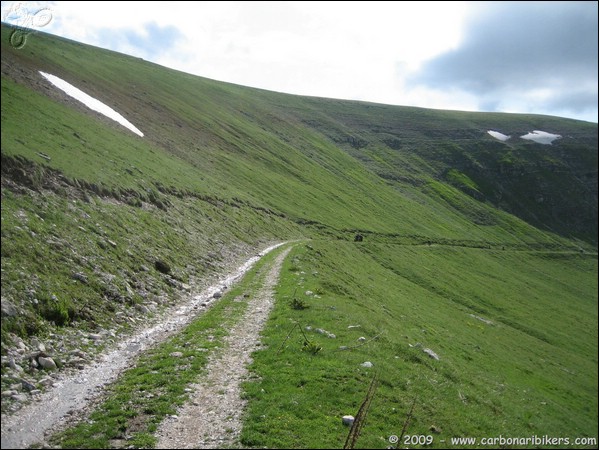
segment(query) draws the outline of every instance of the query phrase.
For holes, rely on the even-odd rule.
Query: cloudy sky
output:
[[[2,2],[2,20],[140,57],[179,70],[223,81],[288,93],[447,109],[548,114],[598,122],[598,2],[207,2],[58,2]]]

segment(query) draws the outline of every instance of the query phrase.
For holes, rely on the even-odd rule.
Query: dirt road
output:
[[[242,318],[231,330],[225,341],[225,349],[212,357],[207,367],[207,373],[200,382],[192,387],[194,391],[189,401],[175,416],[164,421],[157,432],[158,440],[156,448],[228,448],[236,444],[242,427],[242,415],[245,403],[241,397],[241,383],[247,379],[247,367],[251,360],[251,354],[259,343],[260,333],[274,304],[273,290],[278,280],[282,264],[291,248],[287,248],[269,266],[260,289],[254,293]]]
[[[132,366],[139,355],[150,347],[168,338],[181,329],[197,316],[198,307],[201,303],[212,300],[214,292],[222,290],[224,286],[230,286],[240,279],[261,257],[284,243],[269,247],[248,260],[232,272],[225,274],[215,283],[206,288],[199,294],[190,296],[187,301],[168,313],[155,325],[139,332],[119,344],[117,348],[108,353],[97,358],[95,362],[76,374],[65,375],[51,388],[30,404],[25,406],[11,416],[2,416],[1,448],[25,448],[44,441],[45,435],[53,431],[72,414],[76,413],[102,395],[105,386],[115,380],[122,371]]]

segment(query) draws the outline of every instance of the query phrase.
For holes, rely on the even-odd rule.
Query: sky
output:
[[[2,20],[134,56],[189,73],[222,81],[287,93],[441,109],[545,114],[598,122],[598,2],[425,2],[325,2],[66,2],[51,2],[2,2]]]

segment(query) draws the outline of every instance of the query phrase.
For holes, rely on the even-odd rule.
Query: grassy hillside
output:
[[[273,447],[341,446],[347,430],[339,425],[339,414],[355,413],[374,371],[379,373],[379,387],[361,446],[385,447],[385,435],[399,434],[412,399],[418,403],[410,433],[428,435],[433,424],[445,436],[506,433],[592,436],[597,428],[597,124],[546,116],[455,112],[293,96],[227,84],[178,72],[135,58],[40,33],[29,35],[26,46],[17,50],[8,44],[9,27],[2,25],[2,356],[15,348],[17,340],[43,339],[56,354],[78,345],[97,352],[97,344],[79,340],[80,332],[117,334],[194,289],[194,284],[268,242],[311,237],[313,243],[297,247],[281,280],[278,305],[266,332],[270,350],[257,353],[254,369],[262,380],[246,387],[250,402],[243,444]],[[59,92],[37,72],[54,74],[116,109],[145,134],[142,138]],[[316,336],[324,349],[317,356],[298,352],[295,334],[282,354],[276,352],[295,321],[337,334],[335,340]],[[493,129],[515,137],[536,129],[563,135],[551,147],[513,138],[503,144],[486,133]],[[378,338],[353,350],[338,351],[340,345],[351,346],[359,336]],[[312,306],[300,312],[290,308],[288,302],[299,295]],[[3,363],[3,390],[14,382],[13,372]],[[430,360],[417,344],[438,351],[440,361]],[[366,237],[362,244],[350,242],[358,231]],[[375,370],[363,370],[358,363],[371,360]],[[309,289],[321,298],[303,295]],[[28,376],[41,377],[33,368]]]
[[[35,161],[60,168],[66,177],[142,190],[153,184],[250,201],[286,214],[293,220],[317,221],[341,231],[345,228],[433,236],[512,240],[553,240],[479,199],[474,200],[443,178],[448,166],[460,170],[469,154],[474,166],[498,145],[486,133],[487,127],[509,131],[545,128],[567,135],[574,145],[586,145],[580,154],[567,154],[596,179],[597,127],[593,124],[539,116],[461,113],[333,101],[278,94],[208,80],[173,71],[133,58],[37,33],[22,52],[4,44],[5,97],[9,98],[3,118],[3,151],[5,155],[22,154]],[[145,133],[142,139],[53,91],[36,70],[53,73],[117,109]],[[45,132],[26,134],[20,123],[26,117],[30,122],[53,127],[50,140]],[[517,155],[524,146],[542,162],[547,156],[547,147],[525,142],[514,146]],[[586,195],[584,205],[574,204],[580,214],[596,217],[597,205]],[[586,220],[582,236],[596,240],[596,221]],[[488,217],[480,224],[472,223],[470,209]],[[435,181],[442,181],[451,192],[436,195]],[[522,228],[515,237],[503,232],[505,226]],[[35,154],[42,150],[53,159],[49,163]],[[571,167],[567,178],[584,178]],[[490,196],[494,184],[480,188]],[[583,189],[578,182],[571,188],[577,193]],[[578,195],[569,195],[568,202],[578,202]],[[537,216],[542,208],[538,206],[529,214]],[[376,162],[388,168],[381,174]],[[545,222],[545,228],[556,228],[552,222]],[[495,159],[506,159],[504,150]],[[400,146],[405,134],[405,152]]]
[[[250,404],[248,425],[244,430],[241,443],[260,448],[342,448],[348,433],[340,418],[347,414],[356,415],[373,376],[378,375],[378,384],[357,448],[386,448],[388,436],[400,434],[413,401],[415,405],[406,435],[434,436],[433,448],[451,448],[450,438],[460,436],[489,437],[542,435],[579,437],[596,435],[597,306],[596,301],[597,283],[587,283],[597,272],[597,259],[574,254],[502,251],[435,246],[405,246],[392,242],[346,243],[315,241],[294,250],[283,272],[277,304],[265,333],[267,350],[256,352],[253,367],[257,381],[245,385]],[[308,339],[323,349],[315,355],[302,350],[303,335],[292,325],[300,323]],[[293,297],[301,300],[308,307],[299,311],[289,306]],[[435,360],[422,351],[428,347],[440,357]],[[361,367],[367,361],[372,363],[372,368]],[[574,279],[583,281],[573,289]]]

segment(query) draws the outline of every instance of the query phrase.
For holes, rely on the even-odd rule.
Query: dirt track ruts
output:
[[[63,375],[57,383],[30,403],[11,415],[2,415],[1,448],[24,448],[44,442],[46,435],[54,430],[74,413],[83,409],[102,395],[105,386],[115,380],[126,369],[132,365],[139,355],[150,347],[176,333],[198,315],[194,312],[202,302],[209,301],[215,292],[238,281],[262,256],[283,244],[281,243],[267,248],[257,255],[252,257],[235,270],[222,276],[219,281],[206,288],[199,295],[191,295],[187,301],[179,306],[157,324],[141,331],[120,343],[117,349],[99,357],[94,363],[74,375]]]
[[[276,257],[268,269],[261,287],[251,297],[244,315],[231,330],[225,341],[224,350],[213,355],[208,364],[205,376],[196,384],[192,386],[194,390],[189,401],[180,409],[175,417],[170,417],[162,423],[157,432],[158,441],[156,448],[217,448],[236,446],[241,430],[243,410],[246,402],[241,398],[241,383],[247,379],[247,367],[251,360],[251,354],[259,343],[260,333],[274,304],[273,290],[278,280],[282,263],[289,252],[289,248]]]

